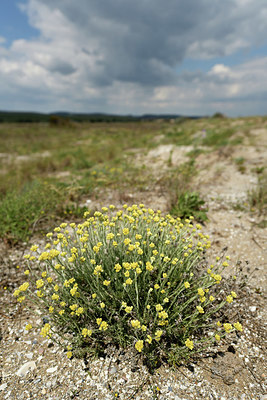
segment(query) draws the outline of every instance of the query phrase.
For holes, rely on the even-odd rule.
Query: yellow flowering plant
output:
[[[163,356],[173,362],[177,362],[217,342],[227,334],[235,330],[242,331],[242,325],[237,321],[218,325],[218,318],[223,307],[230,307],[237,296],[235,292],[226,293],[222,299],[222,281],[221,270],[228,265],[224,257],[218,257],[214,265],[206,266],[205,253],[211,244],[208,235],[204,235],[199,224],[194,225],[193,216],[183,221],[170,215],[162,216],[160,211],[155,211],[141,204],[129,206],[125,205],[122,210],[114,211],[114,206],[106,207],[90,216],[89,212],[85,213],[82,224],[62,224],[47,235],[47,242],[44,253],[36,246],[32,246],[30,254],[25,256],[27,264],[27,281],[13,292],[21,303],[25,297],[36,303],[41,311],[49,320],[41,329],[41,335],[53,339],[55,333],[64,347],[70,346],[69,356],[82,348],[90,352],[110,343],[124,347],[131,346],[151,362]],[[38,273],[36,273],[36,261],[31,256],[38,260]]]

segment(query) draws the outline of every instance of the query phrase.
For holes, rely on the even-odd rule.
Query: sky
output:
[[[119,114],[151,114],[211,115],[218,111],[231,116],[267,115],[267,0],[75,0],[0,0],[0,110],[13,110],[47,112],[62,111],[91,113],[96,112]]]

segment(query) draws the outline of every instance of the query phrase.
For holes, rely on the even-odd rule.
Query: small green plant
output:
[[[244,157],[237,157],[239,158],[235,158],[234,161],[236,165],[239,172],[243,174],[244,172],[245,174],[246,168],[244,164],[245,160]]]
[[[252,211],[258,210],[259,215],[263,215],[263,216],[267,215],[267,173],[264,173],[258,176],[258,183],[256,188],[248,192],[248,201],[250,205]]]
[[[23,240],[27,240],[31,235],[37,223],[47,215],[50,211],[55,211],[58,203],[62,198],[62,193],[52,185],[35,181],[25,185],[21,190],[12,190],[7,193],[0,202],[0,236],[12,242],[17,242]]]
[[[208,220],[207,213],[208,209],[204,207],[205,201],[199,197],[201,196],[196,192],[191,192],[187,191],[178,195],[177,203],[173,206],[171,210],[171,214],[176,216],[182,218],[182,219],[190,217],[192,214],[196,220],[200,222],[204,222]]]
[[[39,250],[37,245],[32,246],[29,254],[24,255],[29,265],[25,273],[30,279],[15,290],[14,295],[20,303],[26,298],[37,305],[45,319],[40,334],[56,341],[67,349],[67,354],[69,358],[76,354],[100,352],[109,344],[125,347],[133,346],[136,352],[143,354],[147,363],[153,368],[158,365],[158,361],[164,358],[173,363],[188,358],[216,342],[235,329],[241,331],[242,327],[238,321],[233,324],[224,321],[223,325],[217,320],[224,306],[229,306],[237,296],[235,292],[225,293],[220,286],[222,279],[220,269],[228,265],[227,258],[217,257],[216,262],[206,270],[202,265],[203,254],[210,246],[209,236],[202,234],[200,224],[193,225],[193,216],[182,223],[179,218],[174,218],[170,215],[163,217],[160,212],[147,209],[142,205],[134,205],[115,212],[114,206],[103,207],[101,212],[97,211],[91,218],[89,212],[85,212],[85,221],[79,225],[63,223],[47,235],[48,241],[43,252]],[[32,325],[27,323],[26,330],[32,329]],[[36,264],[40,269],[36,271]]]

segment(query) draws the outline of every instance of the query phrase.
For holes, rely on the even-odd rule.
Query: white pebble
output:
[[[29,361],[19,368],[19,369],[16,373],[16,375],[22,377],[26,376],[26,375],[30,370],[34,370],[36,367],[36,365],[34,361]]]
[[[3,383],[5,384],[0,385],[0,391],[5,390],[7,387],[7,383]]]
[[[57,366],[49,368],[45,371],[48,373],[53,373],[57,371],[58,367],[59,366]]]

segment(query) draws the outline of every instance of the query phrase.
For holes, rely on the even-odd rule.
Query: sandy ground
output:
[[[27,321],[35,320],[33,310],[26,310],[16,304],[12,296],[15,287],[23,281],[22,268],[15,267],[23,264],[23,256],[27,246],[11,250],[2,242],[0,255],[2,280],[1,291],[2,304],[0,313],[1,341],[1,364],[0,399],[115,399],[113,398],[142,400],[151,399],[238,399],[247,400],[266,399],[266,381],[264,336],[266,337],[266,248],[267,230],[258,225],[264,218],[256,212],[250,212],[247,205],[247,192],[257,187],[257,175],[254,168],[266,165],[267,129],[265,125],[260,129],[252,129],[246,137],[241,131],[237,134],[245,137],[242,145],[199,155],[195,161],[199,172],[194,179],[194,186],[205,199],[209,209],[208,215],[209,219],[203,230],[211,235],[212,249],[209,255],[210,260],[227,248],[227,254],[231,256],[231,266],[224,271],[226,275],[231,275],[234,269],[238,275],[236,287],[240,300],[234,311],[244,324],[244,332],[239,335],[233,335],[218,348],[217,356],[211,356],[201,360],[187,368],[182,366],[174,370],[162,365],[152,377],[132,352],[121,353],[111,348],[105,358],[94,361],[72,359],[68,360],[62,350],[43,339],[34,331],[27,333],[24,328]],[[153,208],[167,211],[169,198],[156,187],[141,193],[133,192],[124,194],[106,191],[100,200],[88,199],[90,207],[95,208],[111,203],[119,206],[125,202],[132,203],[143,202]],[[189,159],[185,154],[192,150],[192,146],[161,145],[146,154],[139,154],[136,161],[144,163],[156,174],[166,168],[171,155],[172,166],[177,166]],[[17,376],[19,368],[31,361],[32,370],[23,376]],[[242,157],[244,169],[240,171],[234,160]],[[237,204],[244,205],[244,209],[238,209]]]

